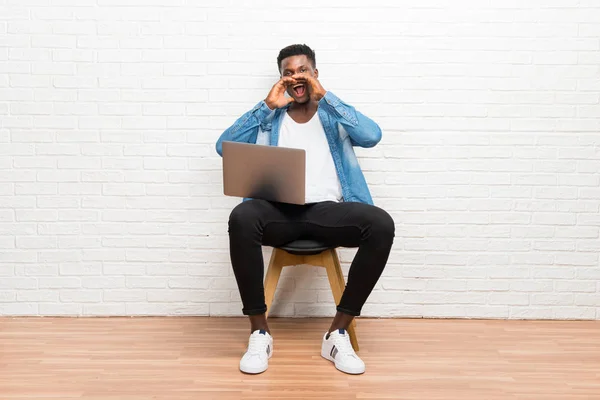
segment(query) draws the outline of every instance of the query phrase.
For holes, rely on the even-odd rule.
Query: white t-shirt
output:
[[[297,123],[286,112],[281,124],[278,146],[291,148],[302,149],[306,150],[306,162],[305,191],[306,203],[312,203],[324,201],[340,201],[342,197],[342,190],[324,129],[317,113],[306,123]]]

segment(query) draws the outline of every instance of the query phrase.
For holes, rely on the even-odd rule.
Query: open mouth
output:
[[[300,97],[304,95],[306,92],[306,87],[304,84],[300,84],[293,87],[293,90],[296,96]]]

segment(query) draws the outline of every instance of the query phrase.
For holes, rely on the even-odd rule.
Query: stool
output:
[[[276,289],[283,267],[303,264],[322,267],[326,269],[327,275],[335,302],[339,305],[345,286],[345,282],[337,252],[335,248],[331,248],[317,241],[309,240],[296,240],[278,248],[274,248],[271,257],[267,271],[264,284],[265,292],[265,299],[267,307],[267,317],[271,306]],[[352,345],[355,351],[359,350],[355,329],[356,323],[354,319],[348,330]]]

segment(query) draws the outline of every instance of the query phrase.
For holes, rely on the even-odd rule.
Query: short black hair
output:
[[[279,53],[277,60],[278,70],[281,71],[281,64],[284,59],[291,56],[301,55],[305,55],[312,64],[313,68],[316,68],[316,62],[315,53],[310,47],[305,44],[293,44],[282,49]]]

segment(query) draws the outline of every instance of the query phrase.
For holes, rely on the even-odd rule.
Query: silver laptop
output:
[[[224,194],[230,196],[260,199],[278,202],[296,204],[305,204],[305,150],[234,142],[223,142],[223,172]]]

